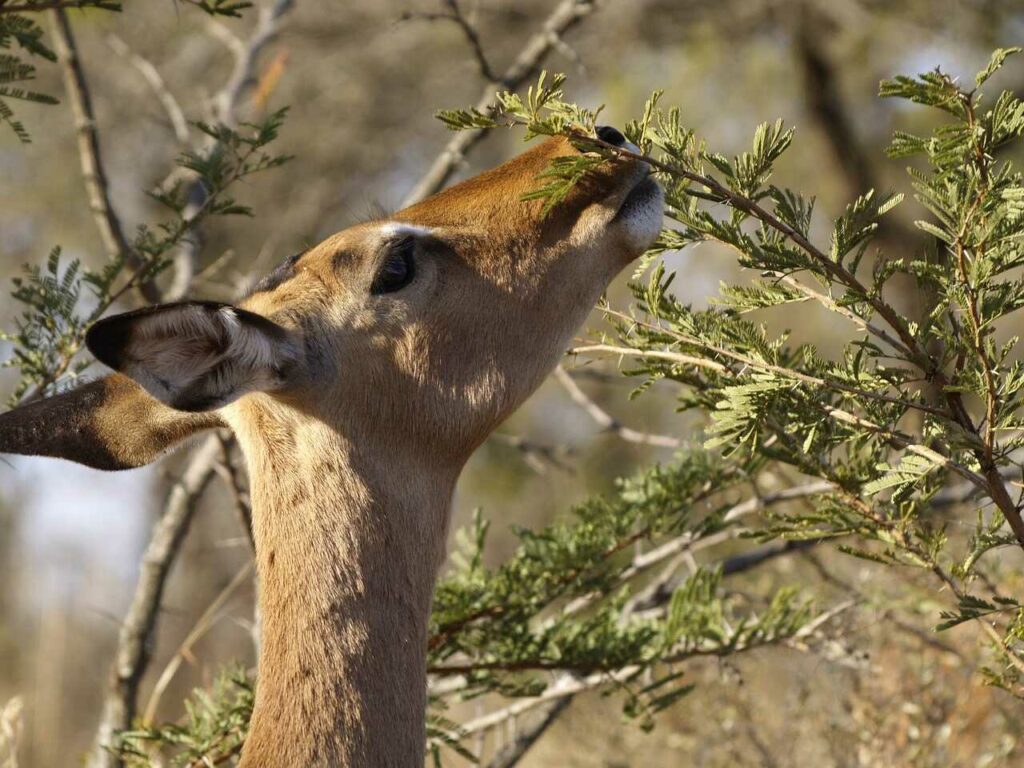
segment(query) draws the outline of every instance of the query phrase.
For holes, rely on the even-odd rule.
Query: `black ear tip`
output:
[[[118,317],[111,317],[97,322],[88,330],[85,340],[87,348],[102,363],[115,370],[121,370],[124,359],[124,354],[130,335],[129,324],[120,322]]]

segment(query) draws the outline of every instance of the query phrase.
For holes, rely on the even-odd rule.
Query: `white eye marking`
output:
[[[400,222],[386,222],[380,226],[380,231],[383,240],[401,235],[425,236],[431,234],[433,230],[429,228]]]

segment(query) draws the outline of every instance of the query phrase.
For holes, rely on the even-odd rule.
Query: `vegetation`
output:
[[[811,651],[828,644],[837,623],[857,600],[824,606],[812,587],[781,584],[757,595],[729,588],[723,579],[794,551],[833,550],[930,586],[931,623],[938,634],[971,625],[984,648],[978,670],[987,684],[1024,699],[1024,594],[1002,559],[1023,546],[1024,362],[1009,319],[1024,304],[1023,177],[1008,158],[1024,134],[1024,103],[1011,92],[989,93],[990,80],[1020,49],[999,49],[967,86],[939,70],[883,81],[880,96],[910,101],[942,114],[939,126],[927,136],[897,131],[887,153],[906,160],[915,204],[898,194],[866,189],[836,219],[823,222],[811,192],[777,186],[774,170],[795,136],[781,121],[757,126],[750,150],[731,158],[712,149],[657,92],[624,132],[637,149],[622,149],[594,137],[600,113],[565,100],[563,76],[542,75],[524,96],[502,92],[494,107],[440,112],[441,121],[456,130],[511,128],[531,137],[565,135],[588,154],[555,161],[531,195],[553,206],[597,165],[622,155],[648,161],[666,191],[667,228],[633,274],[631,306],[602,305],[608,328],[572,351],[576,357],[615,359],[635,382],[634,398],[670,387],[679,414],[704,428],[670,463],[658,464],[575,507],[565,518],[535,530],[516,528],[517,548],[498,565],[488,566],[485,550],[491,525],[481,512],[464,531],[436,595],[427,656],[431,675],[429,745],[435,764],[478,759],[471,742],[487,729],[532,710],[547,711],[592,688],[619,695],[625,717],[650,730],[661,712],[695,690],[688,666],[699,657],[726,658],[771,645]],[[249,213],[228,195],[240,181],[288,159],[269,150],[285,115],[277,111],[260,122],[238,126],[196,124],[208,141],[178,164],[207,191],[200,210],[191,209],[182,182],[153,194],[172,214],[171,221],[146,228],[98,271],[63,262],[55,246],[44,268],[29,266],[11,294],[25,309],[9,339],[20,376],[15,402],[67,386],[90,365],[80,352],[85,329],[120,299],[158,276],[203,217]],[[255,680],[234,667],[208,691],[198,690],[179,721],[161,725],[143,723],[123,734],[116,752],[129,766],[229,764],[243,744]],[[727,247],[756,280],[723,284],[711,308],[697,309],[679,300],[663,256],[710,241]],[[826,351],[773,330],[773,311],[814,305],[849,329],[841,351]],[[918,253],[887,254],[880,231],[894,208],[911,206],[928,244]],[[20,17],[0,7],[0,47],[10,38],[29,53],[50,58],[38,30],[3,34]],[[914,320],[899,303],[899,281],[911,281],[928,303]],[[32,69],[0,59],[0,97],[48,100],[44,95],[2,90],[5,71],[29,79]],[[502,702],[475,720],[451,715],[461,701]],[[247,3],[202,3],[207,12],[238,13]],[[27,134],[0,100],[0,116],[25,140]],[[717,558],[703,565],[694,556],[714,548]]]

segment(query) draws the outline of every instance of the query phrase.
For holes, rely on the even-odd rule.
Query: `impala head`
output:
[[[362,440],[385,434],[400,435],[404,445],[424,448],[454,459],[463,458],[539,385],[612,278],[653,241],[661,225],[661,194],[644,164],[630,160],[607,161],[544,216],[541,201],[522,201],[553,158],[579,152],[566,139],[548,140],[505,164],[391,216],[354,226],[285,261],[236,306],[195,302],[154,307],[101,320],[90,330],[87,343],[99,360],[134,380],[155,398],[175,410],[197,414],[218,412],[235,428],[259,417],[315,419]],[[119,426],[83,419],[86,431],[122,466],[138,464],[106,434]],[[180,438],[171,428],[161,437],[148,430],[146,440]],[[615,129],[602,128],[603,138],[625,142]],[[208,427],[211,419],[196,415],[192,423]],[[100,411],[111,398],[94,394]]]

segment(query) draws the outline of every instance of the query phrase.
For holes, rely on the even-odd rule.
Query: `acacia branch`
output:
[[[601,147],[609,152],[645,162],[663,172],[699,184],[715,197],[777,231],[799,247],[815,261],[828,278],[864,297],[868,305],[895,331],[908,355],[907,360],[921,369],[929,381],[944,392],[953,420],[967,433],[983,442],[979,429],[971,420],[961,395],[930,353],[911,332],[907,321],[876,292],[871,291],[840,262],[832,259],[812,243],[801,233],[749,198],[730,189],[713,178],[669,164],[585,134],[575,129],[568,132],[574,139]],[[1024,550],[1024,518],[1007,491],[993,460],[983,446],[973,451],[984,469],[983,487],[1004,516],[1020,546]],[[982,476],[958,470],[962,476],[972,479]]]

